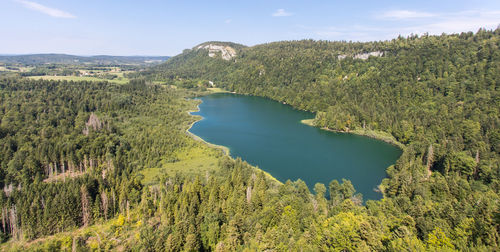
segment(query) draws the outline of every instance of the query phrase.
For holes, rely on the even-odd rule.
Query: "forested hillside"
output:
[[[391,41],[361,43],[316,41],[308,40],[271,43],[238,49],[236,57],[228,61],[215,57],[207,57],[207,50],[189,50],[147,73],[149,78],[179,85],[187,82],[204,83],[211,81],[217,86],[240,93],[264,96],[290,104],[294,107],[318,112],[313,124],[328,129],[374,135],[381,131],[389,133],[405,146],[403,154],[396,164],[387,170],[388,178],[383,181],[382,186],[386,200],[391,199],[399,211],[409,214],[415,222],[416,232],[421,240],[426,240],[434,228],[438,227],[449,235],[467,219],[475,230],[470,230],[469,245],[489,244],[497,247],[500,216],[498,210],[500,135],[499,125],[500,103],[500,29],[493,31],[480,30],[475,34],[471,32],[451,35],[400,37]]]
[[[195,47],[146,72],[129,75],[141,78],[120,85],[102,82],[32,80],[18,77],[0,79],[0,189],[0,234],[3,250],[66,251],[111,250],[154,251],[422,251],[495,251],[499,249],[500,103],[500,30],[490,31],[481,30],[477,33],[400,38],[385,42],[355,43],[348,42],[304,41],[279,42],[249,47],[229,43],[209,42],[201,45],[220,44],[209,57],[209,49]],[[347,180],[315,185],[312,193],[303,181],[278,183],[244,161],[235,160],[191,138],[185,131],[196,118],[186,112],[195,109],[198,101],[189,98],[202,94],[211,83],[231,91],[268,97],[299,108],[317,112],[314,124],[328,129],[374,135],[390,134],[405,147],[402,155],[395,165],[387,169],[388,177],[382,183],[383,199],[362,204],[355,197],[355,187]],[[219,48],[232,47],[230,57],[222,58]]]
[[[3,188],[0,199],[2,221],[1,236],[3,240],[9,237],[15,240],[32,239],[77,227],[90,225],[108,219],[133,207],[140,201],[142,187],[138,171],[150,167],[159,167],[161,162],[175,158],[175,151],[193,145],[188,143],[189,137],[183,133],[189,122],[194,120],[185,112],[195,104],[180,98],[178,94],[162,86],[147,85],[142,81],[134,81],[126,85],[115,85],[104,82],[60,82],[10,78],[0,80],[0,168],[0,187]]]

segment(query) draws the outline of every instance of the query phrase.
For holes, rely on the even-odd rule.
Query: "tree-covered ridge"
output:
[[[138,202],[142,185],[136,175],[139,170],[149,167],[156,167],[163,161],[173,159],[175,150],[187,145],[188,136],[184,134],[184,128],[191,119],[185,112],[192,104],[162,86],[145,85],[143,81],[135,81],[123,86],[114,85],[104,82],[58,82],[21,79],[1,79],[0,84],[0,172],[2,223],[2,233],[17,238],[34,238],[93,223],[93,219],[110,218],[119,211],[134,205]]]
[[[446,173],[451,169],[449,163],[459,156],[461,160],[468,156],[478,163],[478,167],[461,166],[460,174],[490,182],[498,167],[499,141],[499,104],[498,79],[500,68],[500,29],[493,32],[481,30],[476,34],[468,33],[453,35],[400,38],[387,42],[361,43],[298,41],[273,43],[244,49],[234,63],[201,56],[197,52],[181,54],[160,67],[152,76],[166,80],[176,80],[180,78],[200,78],[212,81],[218,85],[240,93],[247,93],[265,96],[288,103],[298,108],[317,111],[316,125],[342,131],[364,128],[389,132],[400,142],[411,147],[407,152],[414,152],[428,168]],[[341,53],[349,54],[373,51],[384,51],[384,57],[371,57],[366,61],[349,58],[339,59]],[[431,149],[433,155],[426,159],[426,155]]]
[[[499,203],[500,141],[500,98],[500,29],[493,31],[480,30],[474,34],[470,32],[450,35],[398,38],[391,41],[362,43],[315,41],[309,40],[270,43],[242,49],[239,55],[231,62],[205,57],[195,52],[186,52],[172,59],[147,75],[151,78],[175,84],[190,79],[214,82],[217,86],[241,93],[264,96],[290,104],[295,107],[317,112],[315,125],[341,131],[371,130],[388,132],[406,146],[400,160],[387,170],[388,178],[384,180],[381,187],[385,196],[394,200],[399,210],[410,214],[416,223],[416,230],[422,240],[433,232],[434,224],[439,223],[440,230],[448,234],[467,218],[473,219],[476,230],[471,232],[475,244],[498,244]],[[353,55],[375,51],[383,52],[383,57],[370,57],[366,60],[354,59]],[[432,210],[411,210],[425,206]]]
[[[133,210],[121,209],[118,217],[110,221],[101,220],[106,224],[95,223],[98,228],[88,227],[73,232],[61,234],[33,244],[29,247],[11,247],[15,249],[52,250],[64,249],[89,250],[104,250],[109,249],[155,251],[261,251],[265,250],[292,251],[300,250],[315,251],[446,251],[464,250],[481,251],[495,250],[495,230],[485,229],[483,222],[486,216],[465,217],[467,213],[439,214],[440,203],[419,199],[418,204],[411,204],[408,200],[387,198],[380,201],[368,201],[366,206],[355,204],[352,199],[355,190],[349,181],[332,181],[329,186],[329,199],[325,199],[326,187],[322,184],[316,184],[314,189],[315,195],[311,194],[306,184],[300,180],[279,185],[266,178],[262,172],[257,171],[240,160],[222,158],[220,162],[221,172],[194,177],[164,176],[158,185],[143,188],[139,203],[135,204]],[[478,205],[488,217],[496,210],[486,203]],[[419,232],[423,223],[430,229],[425,235]],[[445,224],[453,218],[457,223],[452,229]],[[494,195],[484,195],[483,200]],[[443,204],[444,208],[450,209],[449,205]]]
[[[355,189],[349,181],[331,181],[326,199],[327,188],[321,184],[314,185],[314,196],[303,181],[276,184],[259,171],[241,161],[223,157],[219,158],[220,171],[187,177],[163,174],[159,183],[148,186],[143,186],[139,172],[142,168],[155,166],[160,159],[171,163],[173,150],[192,147],[194,141],[184,133],[193,118],[186,113],[195,103],[184,99],[184,94],[162,86],[145,84],[141,80],[119,86],[106,83],[36,81],[32,80],[2,79],[2,129],[12,129],[9,133],[1,136],[18,146],[30,145],[33,151],[24,152],[27,158],[19,160],[18,170],[6,169],[22,179],[8,181],[13,184],[12,190],[1,191],[2,223],[3,238],[12,238],[5,249],[20,250],[87,250],[110,249],[141,250],[216,250],[220,251],[273,249],[285,251],[302,249],[313,250],[379,250],[400,251],[405,249],[424,250],[477,248],[491,250],[497,248],[498,235],[496,214],[498,195],[494,190],[474,181],[469,181],[456,175],[449,182],[461,186],[449,187],[439,173],[432,174],[426,185],[419,185],[420,194],[412,198],[402,195],[369,202],[363,207],[355,195]],[[79,137],[90,140],[81,145],[75,145],[74,152],[86,153],[86,147],[101,143],[100,138],[109,139],[104,146],[98,148],[112,167],[106,161],[74,178],[64,177],[53,182],[43,182],[43,162],[39,161],[32,176],[24,175],[30,166],[24,160],[39,160],[37,137],[44,139],[43,135],[31,133],[49,127],[50,123],[58,123],[50,147],[59,150],[61,144],[71,145]],[[36,242],[20,243],[15,242],[50,235],[57,235]],[[67,143],[56,141],[66,134],[74,134]],[[39,112],[27,112],[39,103]],[[96,116],[105,127],[97,127]],[[75,113],[57,114],[66,109]],[[65,157],[66,151],[60,154],[56,160]],[[17,146],[12,155],[19,155]],[[75,120],[81,114],[82,120]]]
[[[239,49],[236,57],[229,61],[207,55],[207,51],[189,50],[147,73],[146,77],[178,86],[155,85],[135,80],[125,86],[103,82],[64,82],[18,79],[0,79],[0,160],[1,180],[0,205],[2,216],[0,228],[5,250],[107,250],[232,251],[236,250],[317,251],[448,251],[456,250],[495,251],[499,249],[499,132],[498,128],[499,44],[500,31],[481,31],[477,33],[401,38],[386,42],[362,43],[301,41],[279,42]],[[303,181],[277,183],[244,162],[217,155],[219,169],[198,175],[162,174],[155,183],[143,183],[142,171],[177,161],[179,149],[189,152],[201,145],[184,132],[195,119],[186,113],[197,103],[186,98],[201,92],[189,93],[182,89],[204,85],[209,81],[236,92],[265,96],[317,112],[316,125],[342,131],[375,130],[388,132],[405,145],[403,154],[396,164],[388,168],[388,177],[382,184],[384,199],[361,204],[350,181],[333,181],[328,185],[316,184],[312,194]],[[354,59],[356,54],[383,51],[383,57]]]

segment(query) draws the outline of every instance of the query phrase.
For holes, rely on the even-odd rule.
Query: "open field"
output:
[[[207,88],[207,90],[208,90],[212,93],[227,93],[230,92],[221,88]]]
[[[5,66],[0,66],[0,72],[2,71],[6,72],[4,71],[13,72],[28,72],[30,71],[35,68],[33,67],[19,67],[15,66],[20,70],[9,69]]]
[[[402,143],[398,142],[392,135],[386,132],[367,129],[355,129],[348,132],[335,130],[324,127],[320,129],[334,132],[345,133],[355,134],[369,137],[377,139],[388,143],[396,146],[402,149],[406,148],[405,147]],[[300,122],[309,126],[316,127],[319,127],[314,124],[314,119],[305,119],[300,121]]]
[[[34,79],[55,80],[77,81],[107,81],[112,83],[121,84],[125,84],[129,81],[127,80],[129,79],[121,77],[111,80],[103,79],[95,77],[83,76],[31,76],[27,78]]]
[[[166,173],[170,175],[176,174],[197,175],[202,175],[208,172],[218,169],[218,160],[220,156],[220,150],[211,148],[201,143],[197,143],[195,147],[188,149],[182,150],[177,153],[177,162],[166,162],[162,164],[162,167],[156,168],[148,168],[140,172],[144,176],[141,182],[145,185],[150,185],[158,183],[160,178]]]

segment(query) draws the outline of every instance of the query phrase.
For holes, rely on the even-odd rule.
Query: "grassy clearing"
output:
[[[302,123],[309,126],[315,127],[314,122],[314,118],[312,119],[307,119],[301,120],[301,124]]]
[[[127,78],[121,77],[111,80],[103,79],[95,77],[83,76],[31,76],[26,78],[35,79],[54,80],[79,81],[106,81],[117,84],[125,84],[129,81],[128,80]]]
[[[356,129],[349,132],[355,134],[369,137],[377,139],[399,147],[400,149],[404,149],[405,147],[402,143],[398,142],[392,135],[386,132],[373,130],[365,129]]]
[[[220,151],[209,147],[200,143],[196,143],[195,146],[190,148],[179,151],[176,155],[176,162],[164,162],[160,168],[150,168],[140,171],[143,176],[142,183],[145,185],[152,185],[158,183],[161,177],[165,174],[183,174],[192,176],[195,175],[203,175],[207,173],[218,169],[218,162],[221,155]]]
[[[136,71],[109,71],[111,72],[107,72],[107,73],[115,75],[119,78],[127,78],[123,75],[127,74],[135,72]]]
[[[365,136],[380,140],[396,146],[402,149],[406,148],[405,147],[402,143],[398,142],[392,135],[386,132],[367,129],[355,129],[348,132],[340,131],[338,131],[323,127],[323,128],[320,129],[336,132],[344,133],[348,133]],[[317,127],[314,122],[315,119],[303,119],[305,120],[301,120],[301,123],[308,125],[308,126]]]
[[[9,69],[5,66],[0,66],[0,71],[7,72],[28,72],[35,68],[33,67],[20,67],[14,66],[16,67],[20,70],[17,70]]]
[[[229,91],[219,88],[208,88],[206,89],[212,93],[228,93]]]
[[[199,141],[203,143],[209,147],[213,148],[214,149],[218,149],[223,151],[224,153],[224,154],[228,155],[230,154],[230,150],[228,147],[220,145],[213,144],[205,141],[205,140],[200,137],[196,135],[191,133],[192,132],[187,131],[188,135],[190,135],[194,140]]]
[[[233,159],[230,155],[230,150],[228,147],[220,145],[213,144],[205,141],[205,140],[198,136],[188,131],[200,118],[201,120],[201,116],[195,116],[199,118],[199,119],[189,125],[188,129],[185,132],[195,140],[203,144],[212,150],[222,150],[224,154],[232,159]],[[281,184],[283,183],[274,177],[269,173],[259,168],[260,167],[253,166],[255,170],[259,172],[263,172],[269,179],[277,183],[277,184]],[[215,93],[219,92],[228,93],[228,91],[218,88],[208,88],[209,91]],[[196,107],[188,111],[188,113],[195,112],[199,111],[199,108],[197,104]]]

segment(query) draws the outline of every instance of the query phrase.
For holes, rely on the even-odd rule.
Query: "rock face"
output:
[[[236,52],[232,47],[228,46],[212,44],[208,44],[206,45],[201,45],[196,48],[199,49],[204,49],[208,50],[208,56],[211,57],[216,57],[217,53],[220,52],[223,60],[229,60],[236,56]]]
[[[339,61],[340,60],[347,58],[346,57],[348,56],[346,55],[339,55],[337,56]]]
[[[376,57],[381,57],[385,54],[384,53],[383,51],[374,51],[372,52],[362,53],[354,55],[353,58],[353,59],[357,59],[366,60],[371,56]],[[344,59],[349,56],[348,55],[342,54],[340,55],[339,55],[336,57],[340,60]]]
[[[371,56],[375,57],[379,57],[383,56],[384,52],[378,51],[373,51],[375,52],[370,52],[366,53],[356,54],[354,57],[354,59],[360,59],[365,60],[369,58]]]

